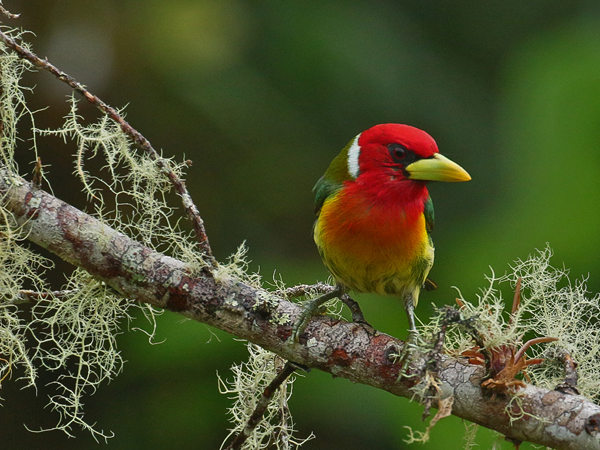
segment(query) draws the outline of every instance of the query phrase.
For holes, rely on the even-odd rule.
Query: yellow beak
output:
[[[405,169],[409,174],[408,178],[416,180],[434,181],[457,182],[467,181],[471,180],[471,176],[460,166],[447,158],[436,152],[432,158],[422,159],[416,161],[408,165]]]

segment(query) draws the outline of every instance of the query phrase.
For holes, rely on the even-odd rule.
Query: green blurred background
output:
[[[468,169],[474,181],[460,184],[432,184],[430,190],[436,209],[436,263],[431,274],[441,289],[422,295],[417,314],[425,321],[433,311],[432,305],[453,302],[456,285],[468,299],[476,295],[491,267],[503,274],[510,262],[550,243],[555,252],[554,265],[570,267],[573,279],[589,275],[589,291],[599,291],[600,149],[600,3],[592,0],[414,1],[323,0],[319,1],[163,0],[5,0],[5,6],[22,17],[13,23],[35,32],[29,38],[35,51],[78,79],[109,104],[127,108],[127,120],[168,156],[194,160],[187,183],[202,213],[215,254],[222,261],[246,240],[253,269],[270,279],[275,269],[287,283],[311,283],[328,277],[311,240],[313,209],[311,188],[340,149],[360,131],[381,122],[408,123],[428,131],[437,141],[441,152]],[[86,400],[86,419],[117,435],[107,443],[111,449],[215,449],[226,435],[228,399],[218,394],[216,372],[227,378],[230,365],[246,359],[245,346],[228,335],[166,312],[160,319],[157,340],[166,342],[151,347],[142,333],[126,332],[118,338],[127,363],[121,376]],[[302,438],[313,430],[317,437],[305,449],[401,449],[407,434],[405,424],[423,431],[418,404],[314,371],[296,382],[290,406]],[[52,426],[58,419],[47,409],[44,388],[21,390],[22,382],[3,382],[3,407],[0,411],[0,448],[88,449],[98,445],[83,431],[73,440],[58,432],[31,434],[24,429]],[[56,195],[83,209],[86,202],[71,174],[73,147],[49,138],[39,149]],[[68,110],[64,102],[68,89],[43,72],[26,78],[36,89],[31,108],[52,107],[39,115],[38,127],[57,127]],[[367,319],[379,329],[403,338],[407,322],[398,300],[358,295]],[[462,449],[463,422],[451,416],[435,426],[429,443],[411,448]],[[480,428],[477,448],[490,448],[500,438]],[[93,119],[98,114],[82,103],[82,113]],[[29,172],[27,153],[21,167]]]

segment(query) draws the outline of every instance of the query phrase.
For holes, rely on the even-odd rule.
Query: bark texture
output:
[[[195,277],[183,262],[150,249],[5,170],[0,170],[0,192],[4,205],[24,227],[29,240],[51,251],[66,261],[83,268],[127,297],[178,313],[228,332],[235,336],[255,343],[291,361],[390,392],[395,395],[412,398],[424,381],[418,372],[413,377],[397,380],[400,366],[389,356],[400,352],[404,342],[363,325],[324,317],[313,318],[297,343],[290,341],[292,326],[301,310],[298,306],[265,290],[255,288],[231,278],[214,279],[209,270]],[[600,449],[600,407],[583,397],[530,386],[518,391],[518,396],[498,395],[493,398],[479,387],[485,375],[482,366],[469,365],[465,360],[442,357],[438,370],[442,398],[453,398],[452,414],[497,431],[516,441],[526,441],[559,449]]]

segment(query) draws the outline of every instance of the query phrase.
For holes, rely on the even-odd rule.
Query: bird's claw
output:
[[[298,317],[293,326],[291,335],[292,341],[298,343],[300,336],[304,331],[308,324],[312,316],[326,313],[327,307],[323,305],[329,300],[336,297],[339,297],[343,291],[342,287],[339,285],[331,291],[303,304],[302,309]]]
[[[414,355],[419,347],[417,343],[422,342],[422,340],[419,334],[416,330],[410,330],[409,334],[402,351],[398,359],[401,364],[399,375],[400,378],[404,377],[407,378],[411,376],[408,373],[409,366],[413,360]]]
[[[302,310],[300,314],[294,324],[292,328],[292,332],[291,337],[293,342],[299,342],[300,335],[304,332],[311,318],[316,315],[323,314],[326,312],[326,307],[317,301],[311,301],[306,303],[302,306]]]
[[[365,325],[371,328],[373,328],[366,320],[362,311],[359,304],[354,300],[347,294],[343,294],[340,298],[345,305],[349,308],[352,314],[352,322]]]

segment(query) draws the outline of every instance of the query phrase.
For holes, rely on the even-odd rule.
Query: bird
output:
[[[410,357],[419,336],[415,323],[414,309],[434,261],[434,246],[430,235],[434,221],[433,204],[427,188],[428,181],[461,182],[471,180],[470,175],[460,166],[440,154],[435,140],[423,130],[404,124],[386,123],[373,126],[354,137],[333,160],[314,188],[316,220],[314,226],[314,240],[323,261],[337,283],[335,289],[305,304],[301,313],[292,330],[292,338],[297,342],[312,316],[318,313],[327,300],[342,296],[348,292],[373,293],[401,298],[408,318],[409,334],[402,358]]]

